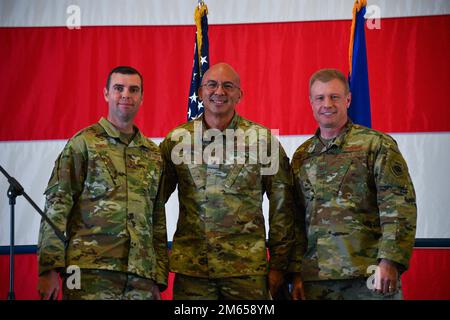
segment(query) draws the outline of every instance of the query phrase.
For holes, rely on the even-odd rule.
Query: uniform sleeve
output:
[[[301,272],[301,264],[303,255],[306,251],[307,245],[306,231],[305,216],[305,209],[304,200],[301,191],[301,187],[299,184],[299,177],[296,176],[294,170],[292,170],[292,186],[293,190],[294,210],[294,244],[290,254],[288,271],[297,273]],[[292,162],[292,166],[294,166],[296,162]]]
[[[166,223],[165,204],[164,198],[161,192],[163,186],[163,182],[161,178],[161,182],[158,194],[155,201],[156,205],[155,206],[153,226],[154,243],[156,254],[157,267],[156,270],[156,281],[161,291],[165,290],[167,288],[169,267],[168,266],[168,258],[167,235]],[[163,174],[164,176],[164,169]]]
[[[163,172],[160,187],[156,201],[155,220],[154,224],[155,248],[157,256],[157,279],[156,279],[161,291],[165,290],[167,287],[167,280],[169,268],[168,255],[168,249],[167,236],[166,221],[165,204],[168,200],[175,189],[177,181],[175,169],[173,164],[170,160],[170,152],[167,139],[160,144],[160,150],[163,160]]]
[[[160,145],[160,149],[162,156],[164,164],[164,169],[163,180],[161,188],[161,196],[165,203],[167,202],[171,195],[174,191],[176,187],[178,180],[174,164],[171,160],[171,152],[170,143],[167,137]]]
[[[377,199],[379,211],[382,234],[379,245],[378,259],[388,259],[401,265],[401,272],[405,271],[409,265],[409,261],[414,243],[416,226],[416,214],[417,214],[415,193],[413,185],[409,174],[407,165],[394,140],[388,137],[383,137],[381,141],[380,147],[377,153],[374,166],[374,174],[377,191]]]
[[[279,163],[278,170],[272,175],[263,175],[263,182],[269,201],[269,236],[268,243],[270,258],[269,263],[270,269],[284,271],[288,270],[289,256],[293,243],[294,231],[293,202],[292,196],[291,173],[289,161],[280,143],[276,140],[279,150]]]
[[[70,140],[55,162],[51,177],[44,193],[46,197],[45,212],[48,217],[56,226],[61,231],[65,234],[68,219],[74,203],[82,191],[85,175],[85,162],[83,153],[80,148],[77,148],[75,142]],[[38,244],[38,262],[39,276],[47,271],[54,269],[58,271],[65,267],[65,248],[64,244],[56,235],[51,226],[42,219],[41,221]]]

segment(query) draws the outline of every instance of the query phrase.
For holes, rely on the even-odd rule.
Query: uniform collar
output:
[[[237,128],[241,118],[237,113],[236,110],[229,124],[226,128],[225,130],[228,129],[235,129]],[[205,123],[204,117],[204,113],[202,113],[202,114],[198,119],[197,117],[196,121],[201,121],[203,130],[207,130],[206,121]]]
[[[320,128],[317,129],[314,136],[314,142],[308,150],[309,153],[318,152],[324,152],[329,150],[333,148],[338,148],[339,150],[342,146],[349,131],[353,125],[352,119],[348,118],[348,120],[343,129],[327,146],[324,146],[320,138]]]
[[[108,136],[115,139],[120,139],[120,131],[109,121],[103,117],[102,116],[98,123],[105,131]],[[143,146],[149,148],[149,143],[147,139],[142,134],[139,129],[135,126],[134,126],[137,131],[137,132],[131,143],[130,142],[129,147],[138,147]]]

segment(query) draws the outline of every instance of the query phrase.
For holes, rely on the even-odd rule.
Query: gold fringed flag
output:
[[[371,122],[370,99],[369,91],[368,68],[366,51],[365,30],[365,17],[367,0],[356,0],[353,7],[353,15],[349,48],[349,84],[352,97],[348,113],[353,122],[359,124],[369,127],[371,127]]]
[[[209,52],[208,29],[208,22],[207,18],[208,10],[206,4],[200,0],[198,5],[195,9],[194,17],[197,31],[196,32],[194,52],[194,58],[191,79],[188,102],[187,121],[197,118],[204,112],[202,101],[199,101],[198,92],[203,75],[209,67]]]

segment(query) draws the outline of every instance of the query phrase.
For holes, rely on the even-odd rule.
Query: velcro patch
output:
[[[393,174],[397,177],[399,177],[403,176],[404,172],[403,164],[401,162],[395,161],[394,162],[391,166],[391,170]]]

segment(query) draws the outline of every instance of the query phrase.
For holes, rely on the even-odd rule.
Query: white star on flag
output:
[[[207,59],[207,56],[203,57],[202,55],[201,60],[200,62],[202,66],[204,63],[208,63],[206,59]]]
[[[198,97],[195,92],[194,92],[192,96],[191,96],[188,98],[192,101],[190,102],[197,102],[197,97]]]

